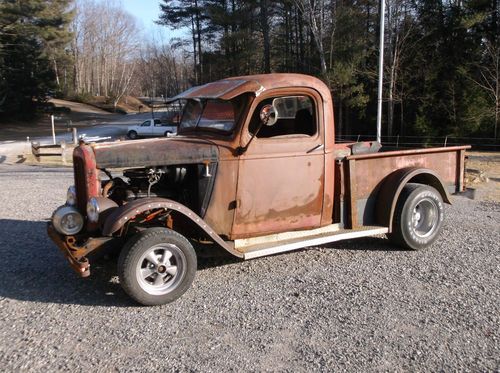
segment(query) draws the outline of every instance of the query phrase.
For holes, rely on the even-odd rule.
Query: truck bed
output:
[[[464,174],[465,152],[471,146],[455,146],[449,147],[431,148],[382,152],[350,155],[336,161],[336,173],[337,179],[335,195],[337,209],[335,212],[336,220],[345,222],[347,227],[354,228],[361,225],[375,225],[380,223],[377,219],[376,202],[382,186],[387,189],[386,178],[397,170],[415,168],[423,168],[431,170],[437,175],[445,186],[448,194],[464,191]]]

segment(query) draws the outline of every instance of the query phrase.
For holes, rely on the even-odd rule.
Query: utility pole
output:
[[[380,0],[380,25],[379,56],[379,71],[378,94],[377,122],[377,141],[381,144],[381,134],[382,112],[383,86],[383,76],[384,54],[384,43],[385,21],[385,0]]]

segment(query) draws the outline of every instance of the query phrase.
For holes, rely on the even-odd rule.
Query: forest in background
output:
[[[379,2],[372,0],[289,0],[281,1],[259,0],[161,0],[161,17],[156,21],[169,30],[186,30],[184,38],[160,38],[142,35],[134,17],[123,10],[119,1],[69,0],[0,0],[0,116],[35,113],[36,104],[52,94],[84,101],[93,96],[104,96],[114,105],[125,95],[170,97],[189,87],[230,76],[274,72],[299,72],[317,76],[329,86],[334,96],[337,134],[375,134],[379,21]],[[497,138],[500,109],[500,51],[499,0],[386,0],[383,135],[480,137]]]

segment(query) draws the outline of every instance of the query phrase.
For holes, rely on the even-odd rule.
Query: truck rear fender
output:
[[[102,233],[105,236],[111,236],[120,230],[124,225],[132,220],[138,215],[146,211],[151,210],[163,209],[167,211],[171,211],[175,222],[176,217],[181,218],[184,225],[187,225],[193,232],[200,231],[222,248],[226,250],[233,255],[242,258],[242,254],[238,252],[228,243],[221,238],[204,220],[191,210],[185,206],[177,202],[168,199],[160,198],[142,198],[128,203],[114,210],[105,220]]]
[[[385,178],[378,193],[375,212],[377,223],[388,228],[390,233],[392,230],[393,217],[397,202],[400,194],[405,185],[409,183],[417,183],[431,186],[437,190],[442,197],[445,203],[452,204],[447,190],[439,175],[432,170],[428,169],[411,167],[401,169],[394,172]]]

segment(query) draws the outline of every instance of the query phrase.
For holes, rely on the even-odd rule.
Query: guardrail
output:
[[[38,159],[41,157],[50,156],[62,156],[66,148],[66,144],[63,142],[59,143],[61,144],[51,145],[53,144],[47,145],[42,145],[38,142],[32,142],[31,145],[32,150],[32,154]]]
[[[41,144],[37,141],[31,141],[31,151],[37,162],[52,163],[67,165],[72,163],[72,153],[75,146],[77,145],[78,141],[75,141],[76,137],[76,129],[73,132],[73,143],[67,143],[63,140],[58,144]],[[82,133],[78,138],[78,140],[82,140],[86,142],[96,142],[110,140],[112,137],[103,137],[97,136],[89,137]]]
[[[31,144],[31,151],[37,162],[51,164],[59,164],[66,165],[71,163],[71,156],[74,145],[72,144],[66,144],[63,140],[60,144],[55,144],[43,145],[38,142],[33,141]]]

